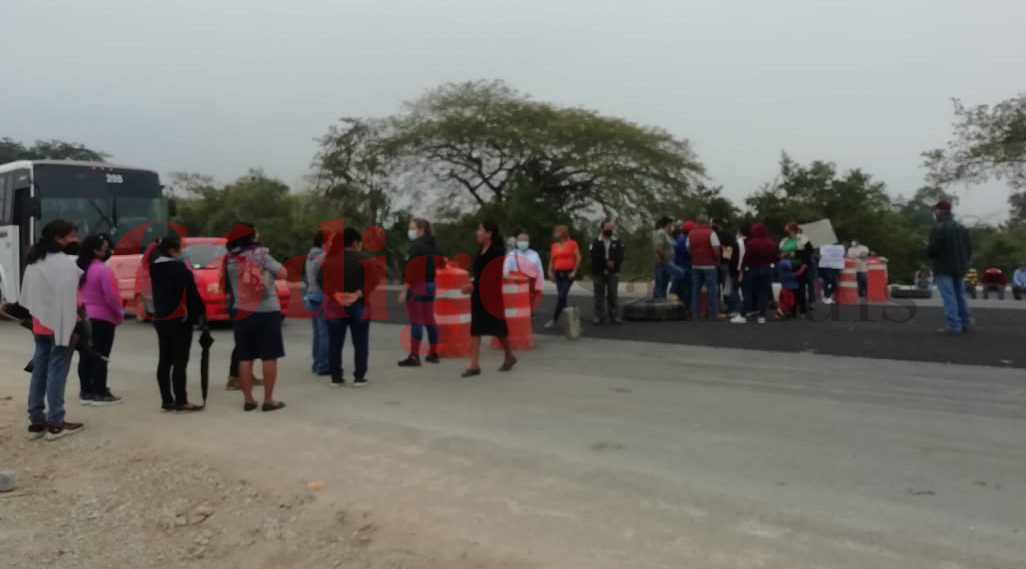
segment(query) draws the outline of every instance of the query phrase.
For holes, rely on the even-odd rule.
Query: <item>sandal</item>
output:
[[[178,412],[196,412],[204,410],[205,406],[189,403],[181,406],[177,406],[175,410]]]
[[[245,402],[244,405],[244,411],[248,412],[251,411],[255,410],[258,406],[258,405],[255,401],[253,402]]]
[[[285,403],[279,401],[277,402],[271,402],[269,403],[265,402],[262,406],[262,411],[265,412],[275,411],[281,409],[285,407]]]
[[[462,378],[467,378],[481,375],[480,367],[476,369],[468,369],[464,371],[461,375]]]
[[[501,366],[498,371],[503,372],[507,372],[511,370],[519,361],[514,357],[511,361],[505,362]]]

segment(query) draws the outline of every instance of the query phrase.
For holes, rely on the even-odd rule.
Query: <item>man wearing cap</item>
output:
[[[972,252],[969,231],[953,219],[950,202],[941,199],[932,209],[936,221],[931,232],[927,248],[927,255],[933,263],[936,285],[943,301],[943,311],[948,326],[941,332],[959,334],[970,330],[971,317],[962,282],[965,275],[968,270]]]

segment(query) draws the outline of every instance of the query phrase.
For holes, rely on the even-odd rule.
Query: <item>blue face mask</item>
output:
[[[527,241],[517,241],[516,245],[517,249],[521,251],[525,251],[528,250],[529,246],[529,242]]]
[[[419,237],[417,231],[414,229],[409,229],[408,232],[408,237],[410,241],[414,241],[415,240]]]

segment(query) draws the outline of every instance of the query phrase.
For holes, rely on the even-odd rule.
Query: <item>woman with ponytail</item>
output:
[[[153,319],[158,338],[159,359],[156,374],[162,402],[162,411],[200,412],[204,407],[189,402],[187,392],[187,371],[194,326],[205,318],[205,306],[200,296],[192,273],[182,260],[182,239],[176,234],[170,234],[159,241],[156,249],[151,255],[150,265],[154,310]]]
[[[85,272],[79,290],[79,299],[85,310],[85,316],[89,321],[91,333],[91,349],[81,349],[78,370],[80,382],[80,402],[85,405],[100,406],[121,404],[121,398],[112,394],[107,386],[108,363],[106,358],[110,355],[114,340],[115,328],[124,321],[124,310],[114,275],[106,262],[112,254],[111,237],[103,233],[87,237],[83,242],[77,264]]]
[[[77,290],[82,271],[77,267],[78,238],[76,224],[66,220],[55,220],[43,227],[41,239],[30,248],[21,291],[21,303],[32,315],[32,329],[35,341],[35,351],[28,400],[29,438],[53,440],[80,432],[84,424],[66,422],[64,401],[65,387],[76,340],[74,331],[77,319]]]

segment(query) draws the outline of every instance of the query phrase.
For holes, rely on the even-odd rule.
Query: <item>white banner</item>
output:
[[[819,267],[823,268],[840,269],[845,269],[845,247],[842,245],[823,245],[819,248],[820,254],[820,258]]]

